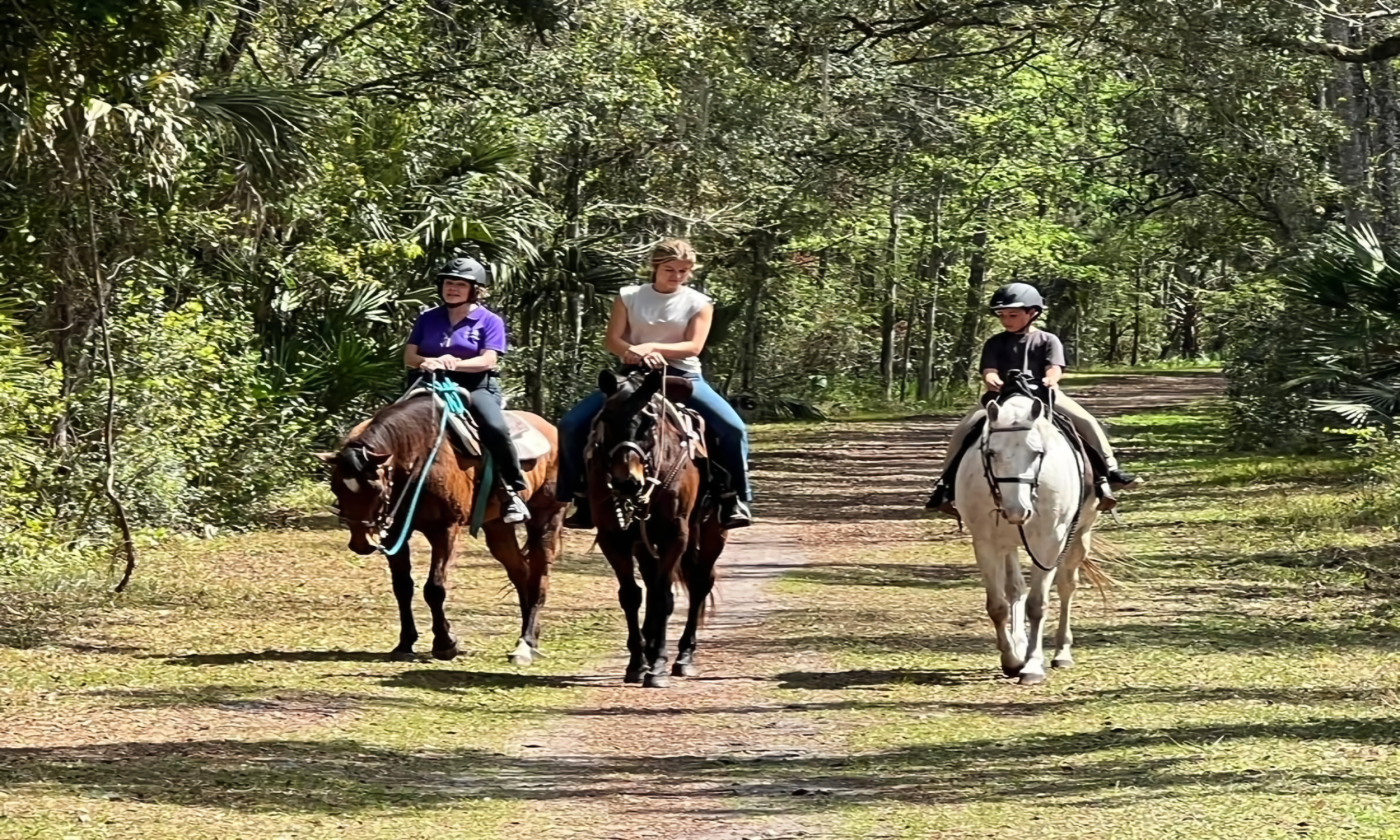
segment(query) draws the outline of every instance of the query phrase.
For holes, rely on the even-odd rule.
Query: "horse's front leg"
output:
[[[632,548],[632,539],[629,532],[612,530],[604,532],[600,529],[598,537],[598,545],[612,567],[618,582],[618,598],[626,619],[628,631],[627,646],[629,657],[624,679],[626,683],[638,683],[642,681],[645,664],[642,633],[639,614],[643,598],[642,589],[636,581]]]
[[[387,557],[393,591],[397,604],[400,622],[400,631],[398,644],[389,655],[390,661],[412,661],[415,657],[413,648],[419,636],[414,620],[412,606],[415,590],[412,575],[410,551],[406,540],[399,552]]]
[[[432,548],[432,557],[429,578],[424,586],[423,593],[432,615],[433,646],[432,651],[433,657],[440,660],[450,660],[459,655],[458,639],[451,633],[451,626],[445,614],[448,576],[460,526],[453,524],[426,529],[425,534]]]
[[[1005,552],[993,545],[986,545],[990,540],[979,540],[974,536],[974,550],[986,593],[986,609],[995,631],[1002,669],[1009,676],[1017,675],[1023,662],[1012,638],[1012,604],[1007,595],[1007,565]]]
[[[653,533],[653,544],[660,550],[661,558],[651,565],[652,573],[647,582],[647,607],[644,629],[647,670],[644,680],[645,687],[665,688],[670,684],[667,645],[667,625],[674,610],[675,601],[672,582],[687,547],[690,536],[687,519],[680,519],[674,528],[662,528],[661,540]]]

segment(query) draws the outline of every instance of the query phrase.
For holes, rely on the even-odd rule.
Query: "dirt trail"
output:
[[[564,722],[543,731],[524,733],[509,752],[551,766],[551,786],[572,794],[545,800],[529,821],[529,830],[545,837],[610,838],[658,837],[709,840],[818,836],[820,820],[793,818],[795,798],[831,793],[763,778],[763,762],[839,756],[841,732],[826,729],[806,715],[794,715],[772,691],[779,674],[823,671],[821,654],[765,642],[764,622],[777,606],[772,584],[787,571],[818,565],[839,571],[842,552],[860,545],[926,541],[929,537],[922,506],[953,422],[931,417],[821,427],[786,436],[780,448],[760,449],[754,458],[760,525],[736,533],[720,563],[721,580],[716,614],[701,636],[700,659],[703,675],[660,692],[622,685],[623,656],[604,663],[590,677],[589,705],[569,713]],[[1182,403],[1220,393],[1221,381],[1214,377],[1117,376],[1073,391],[1083,404],[1102,418]]]

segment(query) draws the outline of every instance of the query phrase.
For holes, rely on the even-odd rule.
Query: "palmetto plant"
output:
[[[1363,226],[1331,234],[1322,251],[1304,268],[1284,277],[1283,291],[1292,311],[1285,316],[1299,324],[1299,339],[1291,352],[1298,376],[1286,385],[1289,389],[1308,388],[1325,395],[1313,401],[1316,410],[1332,413],[1355,425],[1381,425],[1392,428],[1400,411],[1400,250],[1381,243],[1371,229]]]

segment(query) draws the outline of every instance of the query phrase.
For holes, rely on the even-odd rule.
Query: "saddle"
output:
[[[551,451],[551,444],[545,436],[515,412],[507,410],[504,414],[513,444],[523,468],[525,462],[540,458]],[[469,412],[448,416],[448,426],[453,445],[468,457],[480,457],[482,453],[478,427],[474,416]],[[439,402],[439,410],[447,410],[442,400],[428,385],[419,383],[411,386],[395,403],[428,396]],[[464,405],[470,408],[472,401],[472,393],[458,385],[457,392]]]
[[[1047,402],[1052,424],[1065,438],[1076,453],[1081,464],[1086,465],[1088,474],[1087,479],[1090,485],[1099,490],[1100,480],[1107,477],[1108,467],[1099,453],[1087,444],[1067,416],[1053,410],[1052,403]],[[980,399],[984,407],[991,402],[1003,403],[1011,397],[1019,395],[1045,401],[1040,392],[1048,391],[1041,384],[1036,382],[1027,374],[1014,370],[1008,372],[1008,378],[999,392],[988,392]],[[984,416],[975,421],[963,445],[963,453],[959,453],[959,460],[974,441],[980,438],[988,418]],[[1049,398],[1053,402],[1053,391]]]

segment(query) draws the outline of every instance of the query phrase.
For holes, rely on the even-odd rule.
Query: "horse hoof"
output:
[[[1019,684],[1025,686],[1038,685],[1043,684],[1046,680],[1046,675],[1043,673],[1029,672],[1023,672],[1019,678]]]
[[[1010,677],[1015,677],[1019,676],[1024,665],[1010,666],[1006,665],[1002,665],[1002,671],[1005,676]]]
[[[1068,669],[1072,667],[1074,663],[1073,659],[1067,657],[1065,658],[1059,658],[1052,660],[1052,667],[1056,669]]]
[[[388,660],[392,662],[409,662],[418,660],[416,654],[410,649],[395,649],[388,654]]]
[[[693,677],[699,675],[699,670],[695,665],[688,663],[677,662],[673,664],[672,675],[683,677]]]
[[[643,682],[643,669],[640,668],[634,669],[629,668],[625,673],[624,682],[628,684],[637,684]]]
[[[434,648],[432,652],[433,658],[443,661],[448,661],[457,657],[461,652],[455,640],[450,646],[441,648]]]
[[[644,683],[644,687],[649,688],[666,688],[670,686],[670,677],[663,674],[649,673],[645,675]]]
[[[532,648],[528,643],[522,642],[512,653],[508,655],[508,660],[510,664],[523,667],[531,665],[538,651]]]

